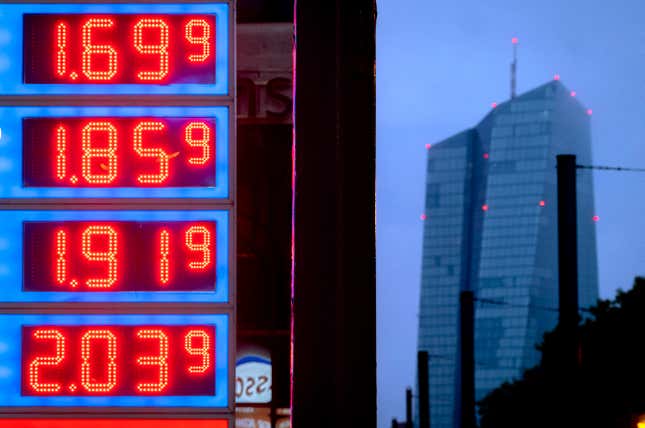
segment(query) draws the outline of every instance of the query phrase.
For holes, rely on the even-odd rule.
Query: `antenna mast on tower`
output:
[[[518,40],[517,36],[512,38],[513,50],[513,61],[511,64],[511,99],[515,98],[516,94],[516,85],[517,63],[517,48]]]

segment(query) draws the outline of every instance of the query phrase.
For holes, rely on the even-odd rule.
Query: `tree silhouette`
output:
[[[578,367],[576,373],[562,371],[558,359],[561,336],[557,328],[545,334],[543,343],[537,347],[543,354],[539,365],[524,372],[522,379],[505,383],[491,392],[479,402],[480,428],[547,428],[556,427],[605,428],[636,428],[640,415],[645,415],[645,278],[637,277],[631,290],[625,292],[619,290],[614,300],[600,300],[590,311],[591,315],[578,328]]]

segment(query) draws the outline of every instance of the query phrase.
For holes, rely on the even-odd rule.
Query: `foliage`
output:
[[[578,372],[561,371],[558,357],[562,335],[557,329],[544,335],[544,342],[537,348],[543,353],[540,364],[524,373],[521,379],[505,384],[494,390],[479,402],[480,428],[525,428],[568,427],[601,428],[635,428],[639,415],[645,415],[645,278],[636,277],[632,290],[618,291],[614,300],[600,300],[591,310],[591,315],[578,328]]]

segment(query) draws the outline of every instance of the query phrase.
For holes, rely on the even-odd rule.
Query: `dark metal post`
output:
[[[567,406],[563,409],[561,420],[563,426],[577,426],[577,416],[581,410],[579,396],[577,389],[578,379],[578,340],[577,336],[578,314],[578,275],[577,234],[577,202],[576,179],[576,155],[557,155],[558,240],[559,286],[559,316],[557,341],[558,349],[554,369],[554,373],[559,381],[558,401],[562,403],[567,402]]]
[[[418,367],[417,367],[419,391],[418,390],[419,408],[419,428],[430,428],[429,378],[428,357],[428,351],[418,351],[417,360]]]
[[[578,276],[577,235],[576,155],[557,155],[557,162],[558,246],[559,280],[559,326],[562,336],[562,349],[561,362],[565,369],[574,369],[577,365],[577,347],[576,332],[578,321]]]
[[[460,294],[460,326],[461,352],[460,356],[461,378],[461,428],[475,428],[474,358],[474,297],[472,291],[462,291]]]
[[[299,428],[348,428],[376,426],[376,314],[375,259],[375,41],[376,0],[332,0],[321,2],[295,1],[295,156],[293,346],[292,426]]]
[[[412,415],[412,389],[407,387],[406,392],[406,420],[405,424],[406,428],[412,428],[413,426]]]

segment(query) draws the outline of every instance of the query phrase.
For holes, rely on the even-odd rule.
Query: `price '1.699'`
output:
[[[25,14],[24,19],[24,39],[25,43],[24,74],[26,83],[64,83],[68,84],[85,83],[113,84],[118,83],[160,84],[181,83],[215,83],[215,19],[214,15],[102,14]]]

